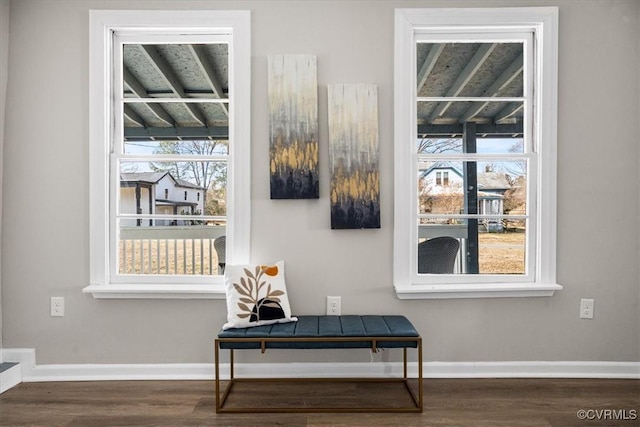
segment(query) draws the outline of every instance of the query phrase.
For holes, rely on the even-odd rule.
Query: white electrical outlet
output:
[[[51,297],[50,304],[50,315],[54,317],[60,317],[64,316],[65,306],[64,297]]]
[[[326,313],[328,315],[341,315],[341,297],[339,296],[327,296],[327,300]]]
[[[585,319],[593,319],[594,313],[594,299],[581,299],[580,308],[580,318]]]

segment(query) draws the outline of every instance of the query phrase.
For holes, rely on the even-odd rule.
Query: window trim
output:
[[[251,56],[250,11],[241,10],[229,11],[211,11],[205,10],[173,11],[90,10],[90,102],[89,132],[90,192],[90,258],[89,285],[82,290],[98,298],[214,298],[221,299],[225,297],[224,280],[222,276],[212,276],[210,284],[113,284],[110,279],[109,238],[110,219],[109,210],[109,156],[112,127],[111,94],[112,79],[111,63],[114,31],[138,30],[147,31],[169,31],[184,30],[194,33],[203,33],[212,28],[229,30],[233,35],[229,58],[229,68],[233,71],[229,78],[234,86],[233,97],[229,107],[233,109],[233,119],[229,124],[230,145],[229,149],[227,206],[234,211],[227,214],[227,228],[233,239],[227,239],[226,255],[228,263],[248,263],[250,254],[250,120]]]
[[[472,298],[550,296],[563,287],[556,283],[556,210],[557,178],[556,168],[557,120],[558,7],[519,8],[395,9],[394,139],[395,143],[394,176],[394,288],[399,299]],[[536,238],[536,248],[533,281],[520,283],[474,283],[472,275],[466,283],[449,284],[439,283],[414,283],[412,272],[412,238],[413,216],[411,210],[413,193],[407,190],[415,178],[412,174],[413,168],[407,163],[413,160],[413,146],[405,141],[411,141],[415,95],[412,79],[406,79],[407,68],[413,63],[415,34],[426,29],[443,30],[459,28],[460,26],[485,30],[504,26],[535,30],[541,61],[536,62],[535,85],[540,91],[535,95],[535,104],[533,114],[536,119],[533,131],[536,139],[545,142],[539,148],[539,160],[537,169],[532,176],[538,173],[537,204],[533,213],[537,218],[537,229],[531,231],[531,238]]]

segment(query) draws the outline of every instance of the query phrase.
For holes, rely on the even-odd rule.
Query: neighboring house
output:
[[[456,166],[453,162],[436,162],[422,173],[420,177],[422,183],[421,194],[428,194],[434,196],[453,193],[462,195],[462,191],[464,179],[462,170]]]
[[[205,189],[185,181],[173,177],[170,172],[141,172],[137,173],[120,173],[120,213],[156,214],[163,215],[179,215],[183,214],[194,215],[203,215]],[[160,220],[149,220],[148,225],[162,226],[167,225],[185,225],[189,223],[182,220],[158,219]],[[130,220],[130,222],[124,222],[123,225],[128,226],[143,225],[146,220]]]
[[[436,162],[420,174],[421,186],[421,195],[432,200],[422,207],[425,212],[436,213],[461,213],[464,202],[463,194],[464,182],[463,172],[455,162]],[[504,173],[493,172],[491,166],[487,166],[484,172],[478,173],[477,180],[478,213],[484,215],[502,215],[504,211],[504,202],[505,192],[512,188]],[[493,230],[502,226],[492,226],[501,223],[498,221],[487,220],[485,225]],[[460,212],[452,212],[454,206]]]
[[[478,191],[478,213],[488,215],[499,214],[503,214],[504,210],[504,195],[511,187],[504,173],[494,172],[488,165],[483,173],[479,173],[477,177]]]

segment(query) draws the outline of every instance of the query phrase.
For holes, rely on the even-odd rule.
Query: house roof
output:
[[[153,184],[155,184],[161,180],[165,175],[170,174],[169,172],[135,172],[131,173],[120,173],[120,182],[143,182]]]
[[[441,170],[446,169],[451,170],[459,176],[463,178],[463,172],[454,162],[448,161],[439,161],[434,163],[421,174],[419,178],[424,178],[428,176],[432,171],[437,170]]]
[[[131,173],[120,173],[120,179],[121,183],[133,183],[138,182],[152,184],[156,184],[167,175],[174,181],[176,187],[196,189],[204,191],[206,189],[197,185],[181,179],[174,178],[170,172],[135,172]]]
[[[504,173],[489,171],[477,173],[478,191],[503,191],[512,188]],[[458,176],[463,177],[463,172],[457,165],[455,162],[445,161],[438,161],[421,173],[420,178],[423,179],[436,170],[450,170],[457,174]]]
[[[189,188],[201,190],[205,190],[204,188],[197,185],[184,180],[174,178],[177,187]]]
[[[484,172],[482,173],[478,173],[477,177],[478,189],[481,190],[507,190],[511,187],[504,173],[494,172]]]

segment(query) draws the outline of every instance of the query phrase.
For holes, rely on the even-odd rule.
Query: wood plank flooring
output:
[[[425,379],[424,414],[320,414],[215,414],[214,381],[136,381],[23,383],[0,395],[0,426],[80,426],[84,427],[121,426],[362,426],[439,426],[507,427],[536,426],[570,427],[575,426],[640,426],[640,380],[548,379]],[[322,395],[329,399],[361,399],[366,406],[368,399],[405,399],[405,395],[381,385],[359,384],[332,386],[313,384],[303,391],[316,397]],[[266,383],[235,389],[233,397],[239,402],[265,395],[278,405],[301,398],[299,389],[286,390],[281,383],[275,388]],[[591,419],[580,420],[577,413],[583,409]]]

